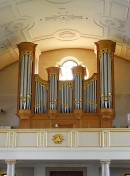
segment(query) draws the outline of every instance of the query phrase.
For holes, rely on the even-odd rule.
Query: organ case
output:
[[[48,77],[48,81],[43,80],[39,77],[38,72],[38,58],[36,54],[36,44],[28,42],[23,42],[18,45],[19,53],[19,65],[18,88],[18,93],[17,112],[20,122],[20,128],[86,128],[107,128],[112,127],[112,121],[115,116],[115,104],[114,81],[114,62],[115,42],[108,40],[102,40],[95,43],[97,47],[97,73],[94,73],[92,77],[87,80],[84,80],[85,72],[85,68],[81,65],[72,68],[73,74],[73,81],[63,81],[59,80],[60,67],[51,67],[47,68]]]

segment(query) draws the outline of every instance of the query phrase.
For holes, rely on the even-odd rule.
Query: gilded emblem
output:
[[[57,134],[53,136],[53,140],[55,144],[61,144],[64,139],[63,135],[59,134]]]

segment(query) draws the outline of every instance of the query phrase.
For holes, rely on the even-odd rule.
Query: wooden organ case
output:
[[[36,44],[28,42],[23,42],[18,45],[19,53],[19,66],[18,87],[18,91],[17,114],[20,120],[20,128],[107,128],[112,127],[112,121],[115,116],[115,104],[114,81],[114,55],[116,43],[110,40],[102,40],[95,43],[97,48],[97,73],[94,73],[92,77],[87,80],[84,80],[85,68],[81,66],[77,66],[72,69],[74,78],[72,81],[59,81],[59,75],[60,67],[53,67],[47,68],[48,77],[48,81],[43,80],[39,77],[37,73],[38,63],[38,59],[36,55]]]

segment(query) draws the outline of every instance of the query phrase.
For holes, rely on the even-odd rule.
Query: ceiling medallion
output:
[[[63,142],[64,138],[62,134],[56,134],[53,136],[53,140],[55,144],[61,144]]]
[[[101,16],[96,19],[95,17],[94,21],[100,25],[104,27],[112,28],[117,30],[121,32],[124,32],[125,22],[122,20],[117,19],[115,18],[111,18],[107,16]]]
[[[51,3],[58,4],[62,4],[72,2],[74,0],[45,0]]]
[[[54,35],[54,37],[59,40],[67,40],[67,41],[71,40],[75,40],[79,38],[80,37],[80,33],[78,31],[67,29],[69,30],[65,30],[57,31]]]

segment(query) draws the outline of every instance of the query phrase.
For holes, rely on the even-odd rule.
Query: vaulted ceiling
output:
[[[18,51],[17,46],[20,42],[27,41],[36,43],[41,51],[41,52],[55,49],[68,48],[83,48],[90,49],[94,50],[95,47],[94,42],[103,39],[109,39],[114,41],[117,43],[116,48],[116,55],[130,61],[130,0],[0,0],[0,70],[13,63],[18,60]]]

